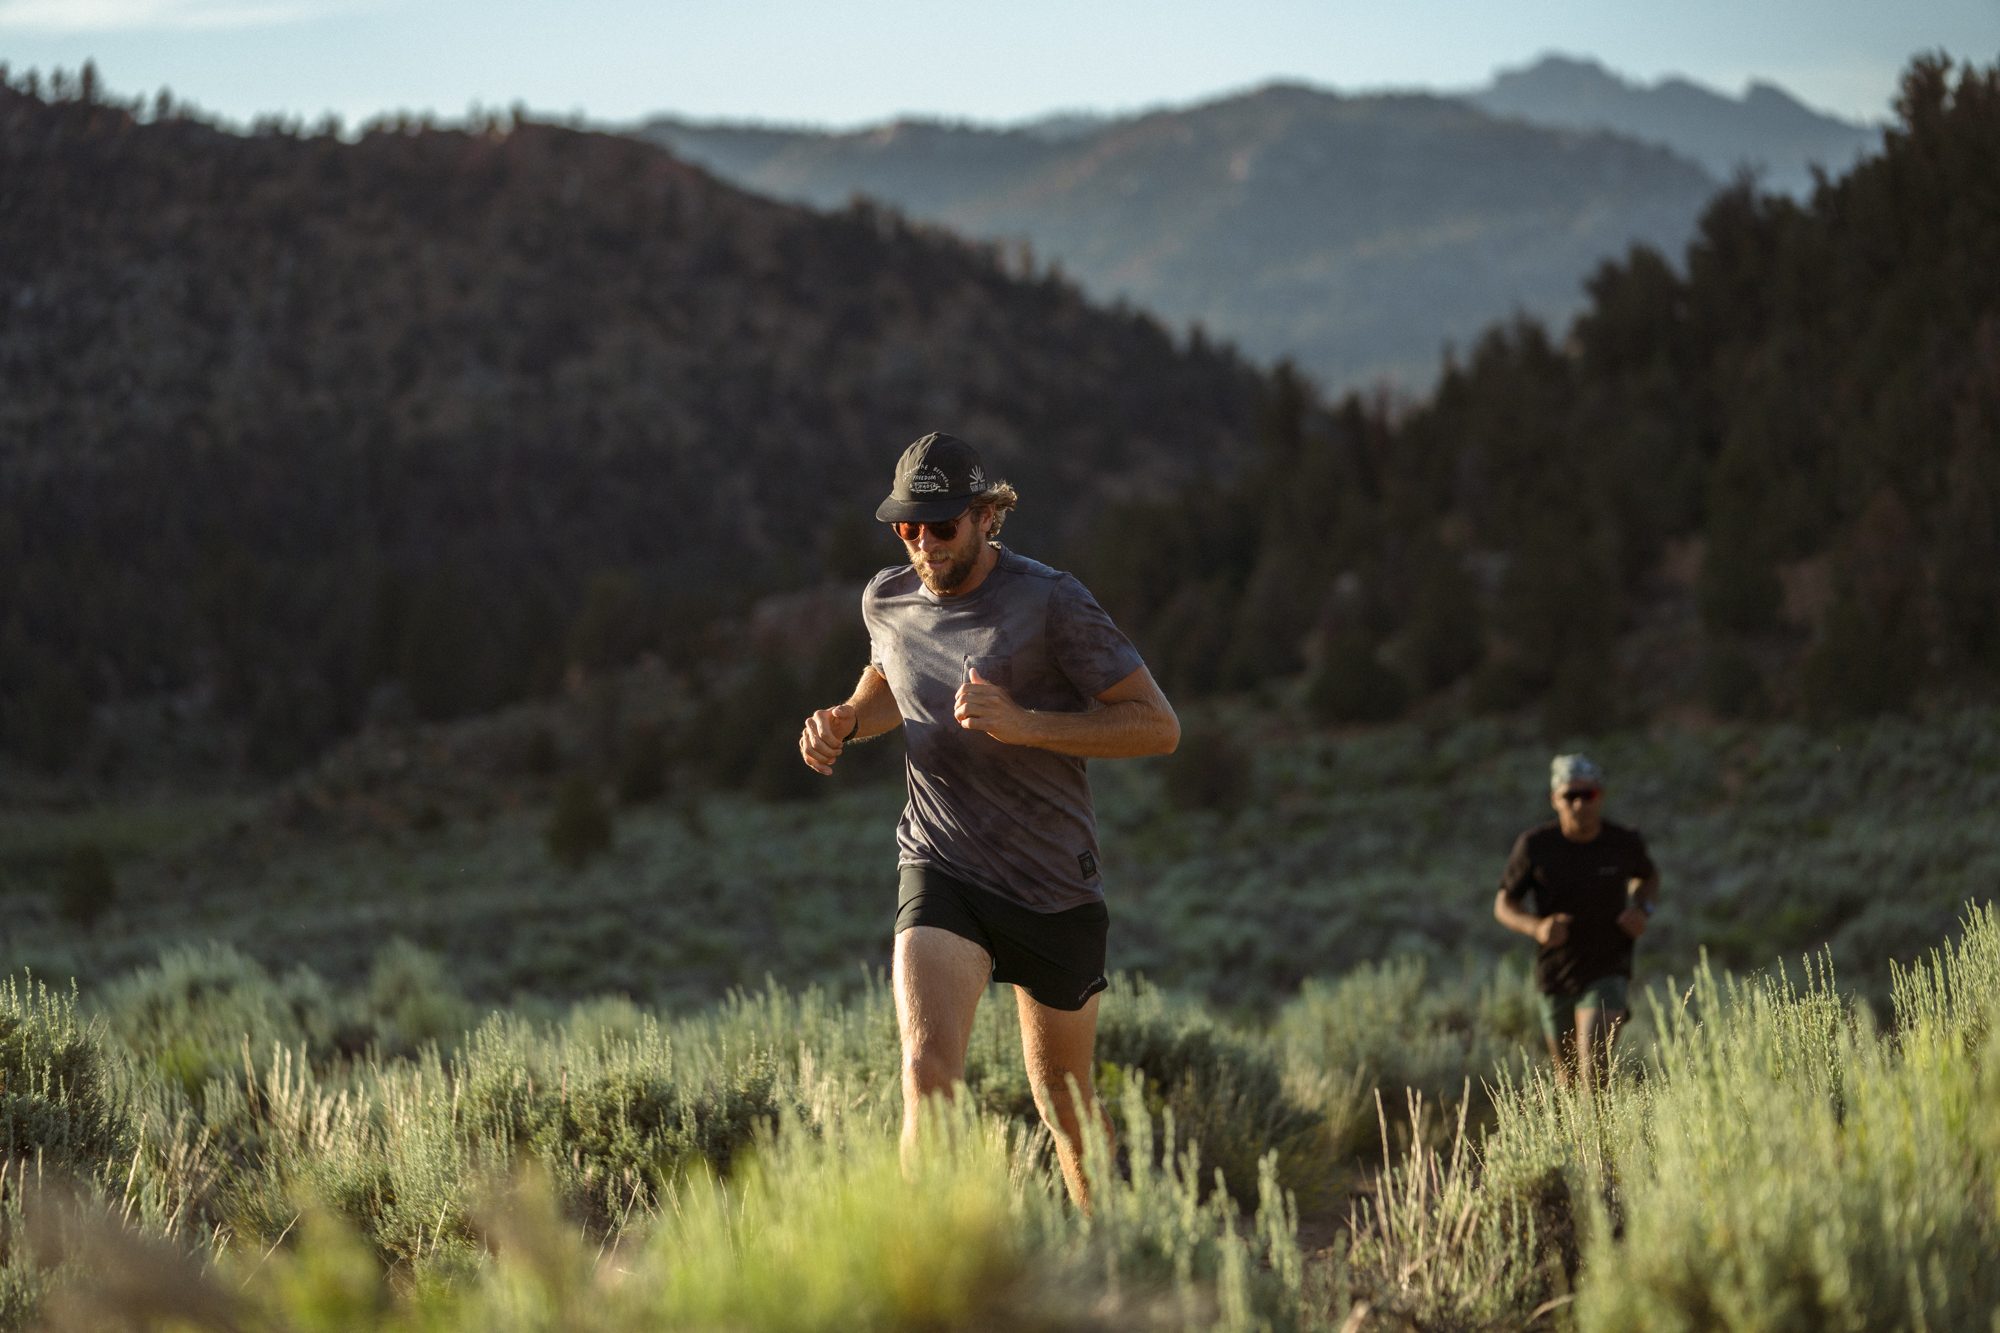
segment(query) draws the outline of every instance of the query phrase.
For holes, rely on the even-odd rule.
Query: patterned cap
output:
[[[892,494],[877,508],[876,517],[881,522],[932,522],[952,519],[965,512],[972,500],[991,490],[978,453],[961,438],[933,432],[910,445],[898,462]]]
[[[1602,787],[1604,780],[1603,771],[1586,755],[1579,753],[1557,755],[1551,762],[1550,785],[1552,791],[1558,791],[1572,784],[1586,784]]]

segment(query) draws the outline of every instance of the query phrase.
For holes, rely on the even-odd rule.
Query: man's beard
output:
[[[934,570],[929,561],[912,561],[925,586],[936,595],[947,595],[964,583],[976,565],[978,551],[976,545],[969,558],[961,560],[954,553],[950,564]]]

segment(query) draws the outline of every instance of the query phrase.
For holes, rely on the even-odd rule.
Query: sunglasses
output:
[[[906,542],[916,542],[924,530],[928,529],[933,537],[940,541],[949,542],[955,539],[961,523],[967,520],[967,514],[950,520],[926,522],[895,522],[890,525],[900,539]]]
[[[1601,789],[1592,788],[1562,791],[1559,798],[1566,803],[1574,805],[1581,804],[1586,804],[1598,798],[1601,794]]]

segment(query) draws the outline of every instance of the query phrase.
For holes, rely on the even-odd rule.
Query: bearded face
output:
[[[941,540],[927,525],[915,540],[905,540],[905,545],[915,569],[925,586],[936,595],[950,595],[970,577],[977,565],[986,537],[990,510],[972,510],[961,519],[951,540]]]

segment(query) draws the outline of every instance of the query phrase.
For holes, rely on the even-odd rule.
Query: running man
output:
[[[804,762],[828,775],[846,745],[904,727],[909,800],[898,826],[899,901],[892,974],[902,1043],[905,1146],[914,1141],[924,1100],[960,1084],[977,1006],[989,982],[1014,984],[1029,1080],[1073,1199],[1088,1208],[1079,1114],[1094,1114],[1110,1130],[1093,1088],[1093,1050],[1108,924],[1085,760],[1169,753],[1179,743],[1178,719],[1134,648],[1076,578],[1021,556],[993,541],[1018,496],[1006,482],[989,482],[977,452],[959,438],[933,432],[909,446],[898,463],[892,492],[876,513],[903,541],[911,563],[880,571],[862,594],[872,658],[848,701],[813,713],[799,738]]]
[[[1583,754],[1556,755],[1551,766],[1551,800],[1558,818],[1521,834],[1513,847],[1494,902],[1494,916],[1503,926],[1537,941],[1536,975],[1541,1019],[1558,1076],[1565,1085],[1579,1073],[1587,1085],[1602,1086],[1608,1081],[1610,1049],[1626,1013],[1634,943],[1645,931],[1656,902],[1659,876],[1638,831],[1601,818],[1604,790],[1602,770]],[[1523,900],[1532,889],[1536,915],[1524,909]]]

